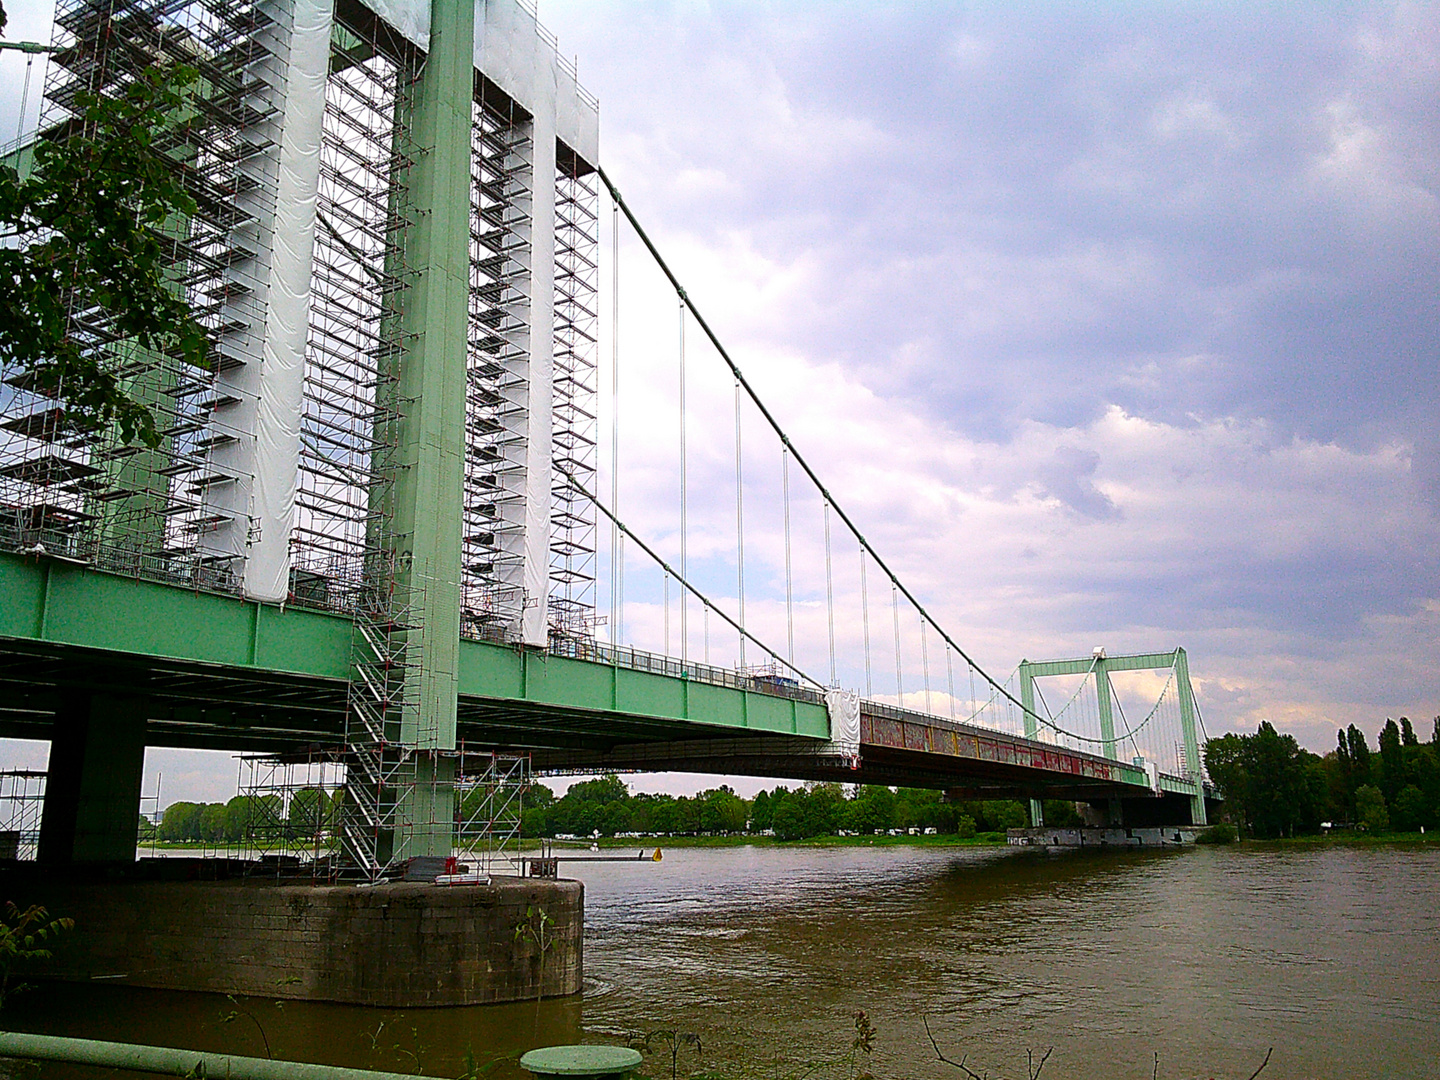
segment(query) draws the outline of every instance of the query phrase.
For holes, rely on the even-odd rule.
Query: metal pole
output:
[[[0,1057],[62,1062],[181,1077],[207,1076],[225,1077],[229,1080],[414,1080],[405,1074],[289,1061],[264,1059],[145,1045],[21,1033],[0,1032]]]

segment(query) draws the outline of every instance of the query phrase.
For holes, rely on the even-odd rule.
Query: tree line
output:
[[[521,827],[525,836],[538,837],[643,834],[695,835],[714,834],[771,834],[784,841],[847,833],[867,835],[893,830],[934,829],[939,833],[968,836],[1028,825],[1026,805],[1014,800],[948,802],[938,791],[865,785],[848,787],[833,783],[812,783],[793,789],[783,786],[761,791],[752,799],[744,799],[726,785],[690,796],[629,792],[623,781],[613,775],[574,784],[558,799],[549,788],[536,783],[527,796]],[[1080,819],[1071,802],[1046,802],[1046,822],[1077,825]]]
[[[561,798],[544,784],[533,783],[524,795],[520,834],[530,838],[613,836],[628,834],[685,835],[755,834],[793,840],[841,834],[873,835],[913,829],[969,837],[1028,825],[1028,809],[1016,800],[949,802],[936,790],[814,783],[794,788],[778,786],[745,800],[725,785],[690,796],[631,792],[619,777],[610,775],[573,784]],[[158,826],[141,819],[141,839],[174,843],[243,843],[259,835],[301,843],[335,832],[344,792],[302,787],[286,803],[278,794],[238,795],[223,803],[176,802],[167,807]],[[1045,802],[1047,823],[1078,826],[1080,819],[1073,804],[1061,801]],[[479,793],[471,793],[458,812],[463,821],[478,812]]]
[[[158,825],[153,826],[154,838],[164,842],[240,843],[259,833],[295,841],[303,841],[333,831],[344,792],[307,787],[295,791],[287,806],[279,794],[238,795],[223,803],[176,802],[166,808]],[[149,839],[147,823],[142,820],[142,839]]]
[[[1387,719],[1374,750],[1354,724],[1337,732],[1337,748],[1322,756],[1303,750],[1292,736],[1279,734],[1269,722],[1262,722],[1254,735],[1230,734],[1207,741],[1205,749],[1206,768],[1225,799],[1225,815],[1246,834],[1267,839],[1319,832],[1323,821],[1369,833],[1411,832],[1440,828],[1440,716],[1434,719],[1429,742],[1421,742],[1409,718]]]

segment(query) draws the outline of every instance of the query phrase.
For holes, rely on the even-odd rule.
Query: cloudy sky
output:
[[[601,104],[603,163],[702,308],[840,501],[958,640],[999,676],[1029,658],[1186,646],[1209,730],[1248,729],[1266,718],[1322,753],[1344,723],[1375,733],[1386,717],[1440,715],[1440,69],[1440,6],[1409,4],[684,4],[542,0],[540,14]],[[622,514],[674,556],[672,435],[660,406],[672,404],[675,308],[628,240],[622,265]],[[733,464],[727,386],[691,331],[691,563],[722,600]],[[784,640],[775,478],[751,457],[767,453],[754,416],[747,417],[747,554],[752,616]],[[797,660],[824,669],[821,549],[797,522]],[[48,2],[14,3],[11,37],[46,35]],[[638,573],[627,625],[636,639],[661,632]],[[12,55],[0,71],[11,129],[24,64]],[[843,618],[841,652],[857,635]]]
[[[607,4],[545,0],[540,12],[601,102],[604,166],[833,491],[968,648],[1002,675],[1021,657],[1186,646],[1211,730],[1272,721],[1318,751],[1333,747],[1335,724],[1356,723],[1373,734],[1387,715],[1440,714],[1437,516],[1440,512],[1440,7],[1415,5]]]

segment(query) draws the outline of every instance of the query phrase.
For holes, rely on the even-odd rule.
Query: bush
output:
[[[1390,818],[1382,792],[1376,786],[1367,784],[1357,789],[1355,797],[1358,822],[1361,829],[1372,834],[1388,832],[1390,825]]]
[[[1218,845],[1234,843],[1237,835],[1235,827],[1228,823],[1219,823],[1207,828],[1197,835],[1196,844]]]

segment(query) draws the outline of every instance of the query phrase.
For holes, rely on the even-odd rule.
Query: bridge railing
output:
[[[756,673],[681,660],[628,646],[615,646],[591,639],[554,634],[550,640],[548,651],[551,655],[597,663],[675,678],[681,678],[736,690],[758,692],[788,699],[823,705],[825,701],[823,693],[786,677],[765,673]]]

